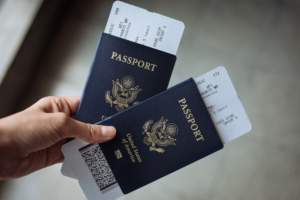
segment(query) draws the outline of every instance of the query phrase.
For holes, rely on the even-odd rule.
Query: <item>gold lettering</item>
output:
[[[133,58],[133,60],[132,65],[133,65],[139,61],[135,58]]]
[[[186,110],[184,109],[189,105],[185,104],[180,106],[182,107],[182,110]]]
[[[198,143],[199,140],[202,140],[203,142],[204,139],[200,131],[201,130],[196,130],[198,131],[194,132],[194,134]],[[196,137],[199,136],[198,138]]]
[[[198,139],[197,137],[197,142],[200,140],[204,141],[204,138],[202,134]]]
[[[128,57],[128,59],[127,64],[131,64],[132,60],[132,57]]]
[[[119,54],[117,58],[115,60],[121,61],[121,54]]]
[[[115,51],[114,53],[113,51],[111,59],[115,59],[113,58],[116,57],[118,55]]]
[[[146,61],[145,69],[151,70],[149,69],[151,68],[149,68],[151,64],[147,62]]]
[[[195,131],[198,129],[198,125],[196,124],[192,124],[191,127],[192,130]],[[196,128],[193,128],[194,127]]]
[[[131,133],[127,133],[129,134],[126,134],[127,138],[128,138],[129,144],[126,143],[128,143],[125,138],[124,140],[123,138],[122,142],[125,146],[130,157],[133,163],[134,161],[135,163],[135,160],[134,155],[135,155],[137,160],[139,161],[137,162],[142,162],[141,156],[140,156],[138,151],[137,146],[134,145],[134,141],[132,137]],[[131,146],[133,153],[131,151],[130,147]],[[130,146],[129,145],[130,143]]]
[[[154,64],[150,64],[153,66],[151,70],[152,71],[154,71],[154,68],[158,66]]]
[[[138,162],[142,162],[141,156],[139,154],[138,149],[135,149],[134,152],[138,161]]]
[[[138,63],[138,67],[142,68],[142,66],[143,68],[145,64],[144,61],[140,60]],[[141,67],[140,65],[141,61],[143,63]]]
[[[196,136],[200,136],[201,134],[200,130],[196,130],[198,131],[194,132],[195,137]]]
[[[179,99],[179,103],[186,103],[186,99],[184,98],[180,100]]]
[[[190,123],[195,123],[195,119],[193,118],[187,121]]]
[[[186,115],[186,118],[189,119],[194,116],[193,115],[191,112],[190,114]]]
[[[127,56],[125,55],[124,54],[122,62],[127,62]]]
[[[134,162],[135,162],[134,156],[133,155],[128,144],[124,144],[127,151],[133,163]]]
[[[184,115],[185,113],[186,115],[190,112],[192,111],[189,109],[188,109],[184,111]]]
[[[136,63],[139,68],[143,68],[149,70],[154,71],[157,66],[157,65],[149,63],[150,62],[146,62],[142,60],[137,59],[132,57],[128,57],[127,55],[123,55],[122,57],[122,55],[117,53],[118,52],[112,52],[112,54],[111,59],[112,59],[125,63],[130,64],[134,66]]]
[[[194,135],[197,142],[200,140],[204,141],[204,138],[199,129],[199,127],[197,123],[196,122],[195,118],[193,116],[191,109],[187,109],[188,105],[186,99],[184,98],[180,100],[178,100],[178,101],[184,113],[188,123],[191,123],[191,125],[190,127],[193,132]]]

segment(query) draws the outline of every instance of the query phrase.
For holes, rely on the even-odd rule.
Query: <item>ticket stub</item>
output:
[[[220,66],[209,72],[203,75],[196,78],[195,81],[201,94],[203,100],[206,105],[212,119],[222,141],[224,145],[225,144],[250,131],[252,126],[244,109],[237,95],[236,91],[226,70],[225,67]]]
[[[176,55],[177,50],[184,30],[184,26],[183,22],[174,19],[155,13],[150,12],[144,9],[119,1],[115,1],[112,7],[106,27],[104,32],[121,38],[163,51],[171,54]]]

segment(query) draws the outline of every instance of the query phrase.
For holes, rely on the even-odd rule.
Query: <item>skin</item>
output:
[[[23,111],[7,117],[0,119],[0,180],[22,177],[40,169],[62,162],[64,157],[61,151],[62,145],[66,143],[66,138],[77,138],[89,143],[101,143],[112,139],[116,133],[116,128],[109,126],[102,126],[83,123],[73,119],[78,107],[80,101],[80,97],[47,97],[40,100],[30,107]]]

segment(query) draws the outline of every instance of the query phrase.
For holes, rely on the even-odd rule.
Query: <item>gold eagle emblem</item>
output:
[[[176,145],[174,136],[178,134],[178,128],[176,124],[172,123],[167,123],[168,120],[162,117],[162,118],[151,127],[152,122],[153,124],[153,120],[149,120],[143,125],[142,129],[144,130],[142,134],[146,133],[147,136],[144,137],[144,144],[149,145],[150,145],[150,151],[156,151],[160,153],[164,153],[166,151],[162,148],[155,148],[156,143],[158,146],[165,147],[169,145]],[[149,132],[150,128],[151,128],[151,132]]]
[[[115,107],[117,111],[121,111],[131,106],[128,104],[132,103],[132,105],[139,103],[138,101],[134,102],[138,94],[142,89],[141,88],[140,90],[138,85],[134,87],[135,83],[133,78],[129,76],[125,76],[121,81],[120,83],[118,78],[116,81],[112,80],[113,85],[111,93],[108,89],[108,91],[106,91],[105,98],[107,104],[108,102],[112,108],[113,104],[117,105]],[[112,92],[113,98],[111,95]]]

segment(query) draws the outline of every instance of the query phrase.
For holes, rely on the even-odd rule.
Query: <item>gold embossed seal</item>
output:
[[[139,85],[135,86],[135,82],[133,78],[130,76],[125,76],[121,81],[120,83],[118,78],[116,81],[112,80],[113,85],[112,92],[108,91],[106,91],[105,98],[107,104],[108,102],[111,106],[112,108],[113,104],[117,104],[116,105],[115,107],[117,111],[121,111],[131,106],[128,104],[132,103],[132,105],[139,103],[138,101],[134,102],[137,97],[138,93],[143,89],[139,89]],[[112,93],[112,97],[110,93]]]
[[[144,144],[149,145],[150,145],[150,151],[156,151],[160,153],[164,153],[166,151],[162,148],[155,148],[156,143],[158,146],[165,147],[171,145],[176,145],[174,136],[178,134],[178,128],[176,124],[172,123],[167,124],[167,119],[162,118],[151,127],[152,122],[153,124],[153,120],[149,120],[144,124],[142,128],[144,131],[142,134],[146,133],[147,136],[144,137]],[[147,131],[151,128],[151,133]]]

